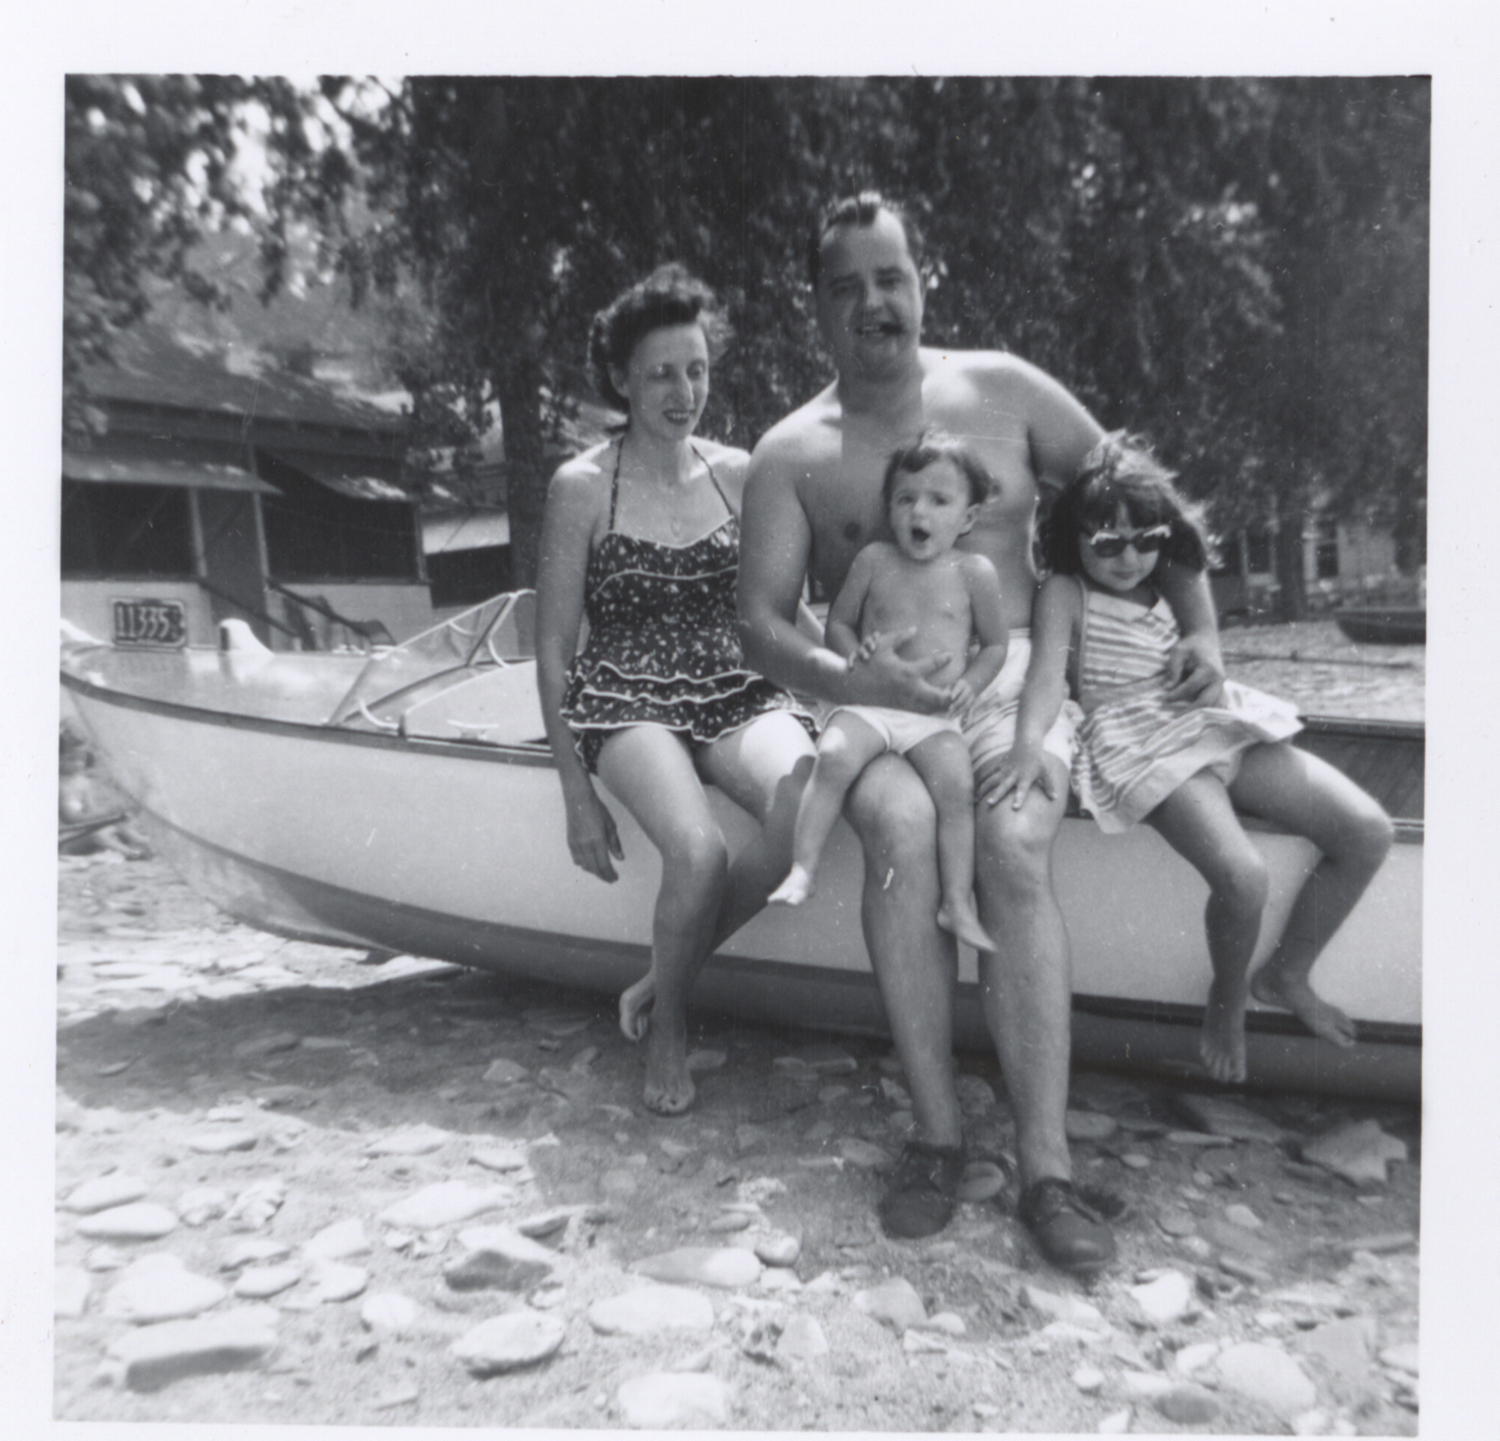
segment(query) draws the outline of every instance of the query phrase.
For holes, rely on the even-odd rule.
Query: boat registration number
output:
[[[187,636],[186,607],[181,601],[150,599],[114,599],[112,603],[114,644],[125,647],[180,648],[185,645]]]

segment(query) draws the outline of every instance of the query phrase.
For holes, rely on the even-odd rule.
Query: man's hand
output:
[[[917,627],[902,630],[873,636],[873,645],[862,643],[856,656],[857,666],[851,665],[852,693],[848,698],[851,703],[887,706],[922,713],[943,713],[949,708],[952,687],[935,685],[929,678],[948,664],[952,656],[945,652],[916,661],[905,660],[898,654],[899,648],[916,635]]]
[[[996,805],[1008,794],[1013,796],[1013,809],[1021,809],[1031,788],[1036,785],[1049,800],[1056,800],[1056,779],[1045,761],[1045,752],[1039,747],[1019,745],[1007,753],[990,756],[981,761],[975,772],[975,797],[990,806]]]
[[[1221,655],[1216,640],[1203,635],[1184,636],[1172,650],[1169,660],[1167,699],[1199,706],[1216,705],[1222,697],[1225,674]]]

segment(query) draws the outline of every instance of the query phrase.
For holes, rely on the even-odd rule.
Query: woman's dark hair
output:
[[[814,289],[820,279],[822,246],[829,230],[846,226],[868,227],[874,223],[882,210],[891,213],[902,226],[908,252],[920,275],[924,251],[924,240],[918,225],[904,206],[883,196],[878,190],[865,190],[830,201],[821,210],[809,234],[807,254],[808,274]]]
[[[915,440],[893,452],[887,464],[883,484],[883,507],[888,514],[895,487],[901,474],[918,474],[939,460],[948,459],[956,465],[967,480],[970,505],[981,505],[996,492],[996,484],[987,469],[970,448],[957,438],[933,427],[926,427]]]
[[[610,369],[625,369],[639,341],[656,329],[696,323],[703,328],[711,362],[719,359],[733,335],[713,290],[676,262],[662,265],[643,280],[628,288],[593,318],[588,339],[587,358],[592,378],[601,395],[616,407],[629,412],[628,400],[613,386]]]
[[[1171,533],[1161,552],[1166,558],[1201,573],[1215,558],[1202,507],[1187,499],[1174,484],[1176,474],[1159,464],[1143,439],[1120,430],[1107,435],[1086,455],[1075,477],[1063,488],[1039,528],[1039,546],[1044,565],[1054,573],[1078,575],[1083,571],[1079,540],[1083,534],[1114,527],[1121,506],[1135,529],[1145,529],[1166,523]]]

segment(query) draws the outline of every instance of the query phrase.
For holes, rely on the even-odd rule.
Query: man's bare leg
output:
[[[847,814],[864,847],[865,867],[862,914],[866,942],[912,1101],[916,1135],[904,1150],[879,1209],[888,1234],[915,1239],[941,1230],[953,1212],[962,1171],[962,1124],[952,1067],[952,1011],[956,987],[956,952],[953,940],[934,923],[939,900],[934,808],[924,783],[904,760],[885,755],[868,766],[850,793]]]
[[[1054,780],[1055,798],[1034,787],[1018,811],[1007,797],[994,807],[981,803],[977,809],[978,840],[976,878],[981,917],[1000,949],[980,956],[981,991],[986,1022],[996,1046],[1015,1116],[1021,1187],[1018,1211],[1047,1260],[1063,1269],[1085,1273],[1105,1265],[1114,1255],[1114,1240],[1100,1213],[1071,1187],[1072,1170],[1065,1129],[1071,1050],[1071,982],[1068,937],[1051,884],[1051,849],[1067,803],[1067,767],[1050,753],[1045,760]]]

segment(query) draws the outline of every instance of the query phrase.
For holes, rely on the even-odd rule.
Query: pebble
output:
[[[727,1055],[723,1050],[709,1049],[698,1049],[689,1053],[685,1062],[686,1068],[690,1074],[700,1074],[722,1068],[727,1062]]]
[[[1196,1233],[1196,1221],[1190,1212],[1176,1207],[1164,1207],[1156,1213],[1156,1224],[1166,1235],[1174,1237],[1185,1237]]]
[[[523,1149],[496,1147],[487,1147],[473,1151],[469,1160],[485,1169],[500,1173],[519,1171],[527,1167],[527,1156]]]
[[[937,1337],[913,1328],[902,1333],[902,1349],[905,1354],[933,1354],[945,1356],[949,1354],[949,1348],[946,1343]]]
[[[556,1253],[512,1230],[496,1227],[465,1232],[462,1241],[468,1252],[444,1268],[443,1275],[447,1286],[454,1291],[504,1290],[520,1294],[551,1278],[559,1259]]]
[[[710,1219],[706,1227],[709,1231],[715,1233],[733,1233],[748,1230],[753,1220],[750,1215],[741,1212],[722,1213]]]
[[[702,1293],[682,1287],[657,1285],[644,1287],[596,1302],[587,1312],[587,1320],[596,1331],[608,1335],[642,1336],[672,1329],[706,1332],[713,1328],[714,1312],[711,1302]]]
[[[332,1223],[319,1231],[302,1246],[303,1255],[312,1260],[337,1260],[368,1253],[372,1247],[360,1217],[355,1217]]]
[[[249,1299],[266,1299],[289,1289],[300,1281],[306,1273],[306,1267],[299,1263],[290,1263],[285,1265],[249,1266],[242,1270],[236,1280],[233,1289],[236,1296]]]
[[[367,1330],[397,1336],[405,1335],[417,1328],[423,1308],[415,1301],[399,1293],[391,1292],[376,1292],[368,1295],[362,1305],[360,1313],[361,1323]]]
[[[482,1080],[490,1084],[507,1085],[525,1080],[530,1074],[527,1068],[514,1061],[504,1058],[498,1058],[492,1062],[483,1075]]]
[[[1104,1140],[1115,1134],[1118,1128],[1117,1122],[1111,1117],[1102,1113],[1086,1110],[1071,1110],[1066,1111],[1065,1127],[1067,1139],[1080,1142],[1095,1142]]]
[[[366,1147],[365,1154],[372,1156],[405,1156],[410,1157],[431,1154],[457,1138],[450,1132],[424,1123],[398,1130],[376,1140]]]
[[[383,1223],[402,1229],[428,1230],[461,1222],[498,1208],[514,1198],[514,1191],[504,1186],[476,1187],[460,1182],[441,1182],[426,1187],[381,1212],[379,1218]]]
[[[228,1193],[217,1187],[197,1187],[186,1192],[177,1200],[176,1207],[180,1219],[186,1224],[196,1228],[226,1215],[232,1199]]]
[[[1296,1337],[1296,1348],[1305,1354],[1315,1355],[1332,1371],[1350,1386],[1358,1386],[1368,1379],[1372,1370],[1371,1359],[1376,1344],[1376,1323],[1372,1316],[1355,1316],[1326,1323]]]
[[[1128,1407],[1109,1414],[1100,1421],[1096,1429],[1096,1434],[1125,1434],[1129,1432],[1133,1415],[1132,1409]]]
[[[1094,1394],[1102,1388],[1106,1379],[1104,1373],[1096,1367],[1085,1365],[1076,1369],[1072,1375],[1072,1381],[1076,1388],[1085,1394]]]
[[[259,1137],[256,1132],[247,1128],[235,1126],[197,1132],[187,1136],[187,1146],[195,1153],[209,1155],[252,1150],[259,1144]]]
[[[262,1306],[191,1321],[172,1321],[140,1327],[116,1339],[109,1347],[100,1373],[115,1384],[142,1391],[154,1390],[186,1376],[216,1374],[257,1365],[276,1346],[275,1315]]]
[[[105,1210],[120,1207],[143,1199],[148,1191],[147,1183],[135,1175],[120,1170],[85,1181],[75,1188],[59,1205],[62,1210],[80,1214],[92,1214]]]
[[[1150,1167],[1151,1161],[1149,1157],[1137,1152],[1128,1152],[1121,1155],[1119,1159],[1125,1167],[1134,1170],[1142,1171]]]
[[[728,1422],[730,1410],[730,1392],[725,1384],[713,1376],[691,1373],[656,1372],[626,1381],[618,1389],[617,1400],[625,1424],[635,1428],[656,1429],[671,1427],[721,1427]]]
[[[1055,1319],[1087,1324],[1100,1322],[1103,1318],[1098,1308],[1076,1296],[1060,1295],[1026,1283],[1020,1291],[1022,1301],[1041,1314]]]
[[[1129,1292],[1147,1323],[1158,1326],[1169,1325],[1187,1316],[1196,1309],[1194,1281],[1180,1272],[1170,1271],[1147,1284],[1130,1287]]]
[[[366,1290],[370,1277],[365,1269],[336,1261],[320,1260],[314,1264],[308,1276],[313,1286],[308,1300],[315,1304],[337,1303],[352,1299]]]
[[[497,1374],[532,1365],[548,1358],[560,1347],[565,1334],[565,1323],[557,1316],[529,1311],[517,1311],[484,1321],[461,1336],[450,1348],[450,1352],[473,1373],[480,1376]]]
[[[956,1313],[944,1311],[934,1314],[921,1324],[921,1329],[936,1331],[956,1337],[967,1335],[967,1325],[963,1318]]]
[[[278,1261],[290,1255],[290,1247],[286,1244],[268,1239],[248,1238],[234,1242],[219,1269],[226,1271],[232,1271],[249,1264]]]
[[[1287,1422],[1313,1407],[1317,1400],[1316,1388],[1297,1362],[1283,1350],[1260,1343],[1248,1342],[1231,1346],[1220,1355],[1216,1368],[1222,1385],[1267,1407]]]
[[[84,1315],[93,1281],[88,1272],[81,1267],[64,1265],[56,1268],[54,1279],[54,1317],[73,1319]]]
[[[78,1232],[91,1238],[124,1241],[159,1239],[176,1229],[178,1222],[176,1214],[164,1206],[155,1203],[138,1202],[131,1204],[115,1206],[85,1216],[78,1224]]]
[[[249,1230],[258,1229],[268,1223],[284,1203],[286,1195],[285,1181],[279,1177],[271,1177],[255,1183],[239,1195],[227,1215],[230,1222]]]
[[[960,1201],[974,1203],[985,1201],[1003,1193],[1008,1183],[1008,1177],[1003,1168],[991,1161],[978,1160],[969,1162],[966,1166],[958,1188],[957,1194]]]
[[[1419,1344],[1414,1342],[1389,1347],[1381,1351],[1378,1358],[1382,1365],[1404,1372],[1414,1377],[1420,1375],[1419,1362]]]
[[[759,1282],[760,1289],[773,1292],[792,1291],[800,1291],[803,1285],[795,1272],[787,1268],[771,1267],[762,1273]]]
[[[779,1358],[788,1359],[811,1360],[828,1354],[831,1348],[823,1329],[818,1320],[810,1315],[798,1314],[791,1317],[783,1328],[776,1345],[776,1354]]]
[[[909,1281],[902,1277],[894,1277],[879,1286],[857,1292],[852,1299],[855,1308],[877,1319],[889,1323],[900,1333],[912,1327],[920,1327],[927,1319],[926,1309],[919,1294]]]
[[[1244,1204],[1236,1203],[1227,1207],[1224,1212],[1226,1219],[1233,1224],[1248,1230],[1260,1230],[1263,1223],[1253,1210]]]
[[[1278,1143],[1284,1135],[1283,1129],[1262,1115],[1236,1102],[1216,1096],[1181,1092],[1174,1095],[1174,1103],[1205,1132],[1232,1139],[1262,1141]]]
[[[1221,1348],[1219,1342],[1203,1342],[1185,1346],[1177,1351],[1173,1359],[1173,1370],[1182,1375],[1191,1375],[1216,1358]]]
[[[293,1049],[300,1044],[301,1038],[288,1030],[263,1034],[240,1043],[233,1047],[232,1055],[240,1059],[254,1059]]]
[[[1154,1400],[1165,1395],[1173,1389],[1174,1383],[1167,1377],[1159,1373],[1130,1370],[1122,1374],[1121,1379],[1125,1392],[1135,1398]]]
[[[1172,1390],[1154,1400],[1156,1409],[1168,1420],[1177,1425],[1202,1426],[1216,1420],[1220,1412],[1219,1403],[1210,1395],[1203,1391],[1182,1388]]]
[[[892,1160],[890,1154],[881,1147],[858,1138],[847,1137],[840,1140],[838,1144],[839,1154],[851,1164],[862,1169],[879,1169],[890,1165]]]
[[[1387,1163],[1392,1160],[1406,1161],[1408,1154],[1406,1143],[1385,1133],[1375,1120],[1368,1120],[1342,1126],[1302,1146],[1302,1159],[1331,1171],[1356,1185],[1387,1183]]]
[[[800,1237],[789,1233],[777,1232],[757,1239],[753,1248],[756,1256],[766,1267],[781,1268],[794,1266],[800,1257],[802,1245]]]
[[[84,1266],[90,1272],[109,1272],[123,1268],[129,1261],[129,1256],[118,1248],[107,1244],[101,1244],[91,1248],[85,1255]]]
[[[752,1251],[738,1247],[721,1248],[687,1247],[644,1258],[634,1263],[630,1269],[653,1279],[671,1284],[694,1283],[730,1289],[747,1286],[759,1279],[762,1264]]]

